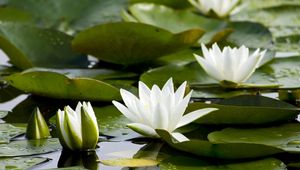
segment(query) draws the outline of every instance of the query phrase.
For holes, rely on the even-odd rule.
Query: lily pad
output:
[[[10,124],[0,124],[0,144],[9,143],[11,139],[15,137],[25,133],[26,129],[27,128],[20,127],[16,127]]]
[[[0,111],[0,119],[1,119],[7,116],[8,114],[8,112],[6,111]]]
[[[49,28],[57,28],[63,31],[69,31],[73,32],[73,29],[78,30],[92,26],[102,23],[120,21],[121,19],[120,14],[121,10],[127,5],[127,0],[116,0],[112,1],[98,0],[78,0],[76,4],[71,0],[66,0],[43,2],[44,1],[34,0],[21,1],[15,0],[8,0],[6,5],[14,8],[21,9],[28,12],[32,14],[38,25]]]
[[[57,151],[61,149],[61,146],[58,139],[56,138],[51,138],[51,139],[31,140],[20,140],[11,142],[8,144],[0,144],[0,157],[8,157],[25,156],[41,154],[53,152]]]
[[[77,53],[73,52],[70,44],[72,37],[58,31],[47,29],[43,29],[31,26],[21,24],[11,23],[0,23],[0,47],[7,55],[10,59],[10,62],[15,66],[22,69],[26,69],[34,66],[47,67],[84,67],[88,65],[87,57]]]
[[[192,29],[202,29],[206,32],[200,41],[204,43],[208,43],[212,40],[214,36],[218,35],[218,39],[221,40],[226,37],[232,32],[222,32],[225,34],[217,34],[225,30],[226,23],[218,20],[206,18],[202,16],[198,15],[194,13],[190,10],[176,10],[166,6],[162,5],[158,5],[151,3],[140,3],[129,6],[128,13],[124,10],[123,15],[124,20],[129,21],[133,21],[153,25],[170,31],[174,33],[178,33],[184,31]]]
[[[58,168],[44,169],[45,170],[89,170],[85,168],[80,166],[72,166],[70,167]]]
[[[130,0],[131,5],[132,4],[139,3],[149,3],[160,4],[174,8],[178,8],[179,9],[191,7],[190,3],[188,1],[184,0]]]
[[[197,29],[191,30],[177,34],[173,34],[169,31],[148,25],[139,23],[120,22],[118,23],[112,23],[96,26],[83,31],[76,35],[72,44],[74,49],[79,52],[91,54],[101,60],[118,64],[129,65],[143,62],[147,62],[191,46],[201,37],[204,31]]]
[[[170,158],[163,161],[159,166],[161,170],[168,170],[172,169],[181,170],[232,170],[236,170],[240,169],[247,170],[259,169],[268,170],[284,170],[286,169],[286,165],[284,163],[277,159],[273,158],[267,158],[259,160],[255,160],[246,162],[232,162],[226,163],[218,162],[216,163],[194,158],[179,156],[174,156]]]
[[[198,119],[196,122],[202,124],[238,124],[242,125],[247,124],[262,124],[278,122],[286,122],[291,120],[295,120],[300,111],[299,108],[287,103],[281,101],[266,97],[254,95],[244,95],[222,100],[222,101],[216,104],[208,104],[197,102],[189,104],[187,112],[209,107],[216,108],[220,109]]]
[[[12,158],[0,158],[0,169],[6,170],[11,169],[17,170],[28,169],[33,168],[35,166],[43,163],[49,161],[49,159],[48,158],[36,157],[16,157]]]
[[[115,106],[111,105],[110,106],[100,107],[94,107],[94,109],[97,119],[100,133],[111,136],[118,137],[130,134],[131,133],[133,133],[133,131],[126,126],[126,125],[130,123],[130,122],[123,114],[118,111]]]
[[[156,130],[160,137],[166,141],[169,145],[179,150],[194,154],[195,155],[215,158],[230,159],[238,159],[253,158],[271,155],[284,152],[282,149],[266,145],[261,144],[241,143],[212,143],[206,140],[192,139],[188,141],[180,142],[174,141],[171,136],[167,131],[163,130]]]
[[[64,75],[57,73],[53,72],[37,71],[25,71],[25,72],[14,74],[10,76],[6,77],[6,80],[13,86],[21,90],[42,96],[64,99],[92,100],[107,101],[116,100],[120,99],[119,90],[115,87],[111,85],[101,81],[93,79],[87,78],[70,78]]]
[[[25,11],[13,8],[1,7],[0,8],[0,21],[9,22],[29,23],[33,23],[33,20],[31,14]]]
[[[126,158],[121,158],[117,159],[105,160],[100,160],[101,163],[108,166],[112,166],[127,167],[140,167],[155,166],[159,163],[158,162],[154,160],[146,159]]]
[[[298,124],[283,124],[283,125],[271,127],[263,128],[250,128],[246,129],[232,128],[227,128],[220,131],[213,132],[208,135],[209,141],[216,143],[239,143],[258,144],[262,144],[271,146],[279,148],[289,152],[296,153],[300,153],[300,133],[299,129],[300,125]]]

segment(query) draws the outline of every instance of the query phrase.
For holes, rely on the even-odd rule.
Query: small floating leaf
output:
[[[142,159],[126,158],[118,158],[120,159],[104,160],[100,160],[101,163],[108,166],[112,166],[129,167],[142,167],[151,166],[155,166],[160,162],[158,162],[154,160],[146,159]]]
[[[36,157],[16,157],[12,158],[0,158],[0,169],[5,170],[13,169],[14,170],[30,169],[39,164],[49,161],[49,159],[48,158]]]
[[[56,138],[52,138],[50,139],[30,140],[20,140],[11,142],[8,144],[0,144],[0,157],[7,157],[24,156],[35,155],[39,154],[43,154],[57,151],[61,149],[61,146],[58,139]]]
[[[22,127],[16,127],[10,124],[0,124],[0,144],[9,143],[11,138],[13,138],[17,136],[21,135],[25,133],[26,129]]]

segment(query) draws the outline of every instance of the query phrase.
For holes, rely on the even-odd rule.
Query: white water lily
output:
[[[79,102],[76,107],[75,112],[70,106],[66,106],[63,111],[58,110],[57,115],[57,129],[59,137],[60,142],[64,148],[71,150],[85,150],[94,149],[97,144],[99,135],[99,131],[96,117],[90,102],[86,103],[86,102],[81,103]]]
[[[260,49],[258,49],[251,55],[249,55],[249,49],[242,45],[240,48],[235,48],[225,47],[222,52],[216,42],[211,49],[207,49],[204,44],[200,45],[202,46],[203,57],[194,54],[195,57],[204,70],[213,78],[221,82],[226,81],[232,82],[238,84],[245,82],[254,73],[256,69],[259,65],[267,50],[260,52]]]
[[[190,3],[204,14],[206,15],[210,15],[211,12],[214,12],[219,18],[223,18],[229,15],[237,5],[239,2],[239,0],[189,0]]]
[[[175,132],[175,130],[190,123],[203,116],[217,109],[213,108],[200,109],[184,115],[185,110],[189,103],[192,91],[184,97],[184,93],[185,95],[186,81],[178,88],[175,93],[174,90],[172,78],[170,78],[161,90],[156,84],[150,90],[143,82],[139,82],[139,98],[127,91],[123,89],[120,90],[121,95],[125,104],[125,105],[113,100],[113,103],[121,113],[122,112],[128,119],[135,123],[128,124],[128,127],[137,132],[145,136],[152,137],[159,137],[155,130],[156,129],[163,129],[169,132],[173,137],[179,141],[183,141],[188,140],[186,137],[179,133]]]

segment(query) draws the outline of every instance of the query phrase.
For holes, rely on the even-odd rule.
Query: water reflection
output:
[[[63,150],[59,159],[57,167],[61,168],[62,167],[66,167],[79,166],[83,167],[87,169],[93,170],[97,170],[99,168],[98,163],[98,157],[95,151],[83,152],[76,152],[76,153],[64,150]]]

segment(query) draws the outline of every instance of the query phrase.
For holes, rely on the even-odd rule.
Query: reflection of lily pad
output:
[[[26,72],[16,74],[6,77],[6,80],[13,86],[21,90],[35,94],[49,97],[67,99],[90,100],[110,101],[114,99],[119,99],[120,97],[119,90],[115,87],[111,85],[101,81],[93,79],[87,78],[68,78],[67,76],[57,73],[53,72],[35,71],[24,71]]]
[[[25,133],[26,129],[27,128],[20,127],[16,127],[10,124],[0,124],[0,144],[7,143],[9,143],[10,139]]]
[[[272,158],[268,158],[264,159],[245,162],[228,162],[222,163],[222,161],[217,162],[210,162],[206,160],[203,160],[194,158],[179,156],[175,156],[170,158],[163,161],[159,166],[161,170],[168,170],[172,169],[181,170],[234,170],[242,170],[240,169],[247,170],[251,170],[255,169],[264,170],[284,170],[287,168],[286,167],[283,162],[277,159]]]
[[[294,153],[300,153],[300,143],[299,145],[300,137],[300,124],[283,124],[285,125],[263,128],[251,128],[247,129],[229,128],[219,131],[213,132],[208,135],[208,139],[212,142],[217,143],[239,143],[262,144],[280,148],[286,151]]]
[[[11,169],[18,170],[25,169],[29,169],[37,165],[48,161],[49,160],[48,158],[36,157],[15,157],[13,158],[0,158],[0,169],[4,170]]]
[[[236,159],[253,158],[265,156],[274,154],[284,152],[284,150],[274,147],[261,144],[241,143],[212,143],[208,141],[204,140],[191,139],[191,140],[183,142],[179,142],[173,141],[172,137],[171,136],[167,131],[163,130],[156,130],[160,137],[166,141],[169,145],[179,150],[191,153],[199,156],[203,156],[216,158],[231,159]]]
[[[51,139],[31,140],[20,140],[11,142],[8,144],[0,144],[0,157],[10,157],[21,156],[34,155],[48,153],[60,150],[61,148],[61,146],[58,139],[57,138],[53,138]]]
[[[93,55],[101,60],[114,63],[127,65],[150,61],[171,53],[172,53],[191,46],[201,37],[204,31],[197,29],[191,30],[177,34],[173,34],[169,31],[145,24],[137,23],[121,22],[119,23],[113,23],[96,26],[83,31],[78,34],[73,41],[73,48],[77,51]]]
[[[222,100],[222,101],[216,104],[207,104],[198,102],[192,103],[188,106],[187,112],[191,112],[191,111],[209,107],[220,109],[204,116],[197,120],[198,123],[205,124],[261,124],[284,121],[293,120],[296,118],[299,113],[300,109],[294,106],[284,102],[270,98],[265,97],[261,96],[251,95],[244,95]]]

